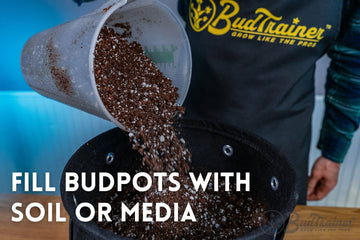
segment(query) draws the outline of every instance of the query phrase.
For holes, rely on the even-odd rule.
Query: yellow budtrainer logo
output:
[[[300,24],[301,20],[297,18],[292,19],[291,23],[285,23],[282,16],[277,16],[272,13],[266,8],[260,8],[256,9],[254,18],[246,18],[239,16],[240,7],[236,0],[220,0],[219,3],[220,6],[218,10],[213,0],[190,0],[189,17],[190,23],[195,32],[200,32],[206,30],[211,34],[219,36],[230,33],[232,37],[274,43],[307,47],[315,47],[318,42],[324,38],[325,29],[316,27],[310,27]],[[332,25],[326,25],[326,29],[330,30]]]
[[[198,32],[202,31],[211,23],[215,16],[216,10],[216,6],[213,0],[205,0],[206,4],[203,0],[196,0],[196,4],[194,0],[191,0],[190,7],[190,22],[193,29]]]

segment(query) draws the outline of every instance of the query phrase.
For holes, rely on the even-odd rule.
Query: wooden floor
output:
[[[307,206],[297,206],[294,212],[291,216],[285,239],[288,240],[304,240],[313,239],[319,240],[326,239],[360,240],[360,209],[348,208],[309,207]],[[38,223],[32,223],[27,220],[17,223],[11,221],[11,216],[17,216],[12,213],[11,207],[14,202],[21,202],[25,206],[32,202],[38,202],[46,206],[49,202],[54,203],[61,202],[60,197],[56,196],[20,195],[0,195],[0,240],[61,240],[68,239],[68,223],[62,223],[48,222],[45,216],[46,220]],[[61,207],[61,216],[67,216],[66,211]],[[55,217],[55,206],[52,213]],[[36,213],[32,212],[35,217]]]
[[[46,206],[50,202],[54,203],[61,202],[60,196],[49,196],[27,195],[2,195],[0,198],[0,239],[3,240],[67,240],[69,235],[68,230],[68,223],[64,223],[48,222],[46,216],[45,221],[37,223],[33,223],[27,220],[17,223],[11,221],[11,216],[17,216],[13,214],[11,208],[12,204],[16,202],[22,202],[24,207],[33,202],[38,202]],[[61,211],[64,216],[68,215],[63,207]],[[32,216],[36,216],[36,212],[34,211]],[[26,210],[22,210],[23,214]],[[55,208],[53,212],[55,214]]]

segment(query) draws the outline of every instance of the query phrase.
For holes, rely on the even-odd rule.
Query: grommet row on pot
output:
[[[231,157],[234,153],[234,152],[233,148],[229,145],[224,145],[222,151],[223,149],[223,153],[228,157]],[[279,185],[279,181],[278,180],[275,176],[271,178],[270,184],[272,188],[274,191],[278,190]],[[105,160],[107,165],[109,165],[113,163],[115,159],[115,155],[113,152],[109,152],[111,153],[108,153]],[[75,205],[77,205],[75,195],[73,195],[73,197]]]
[[[233,156],[234,152],[233,148],[229,145],[224,145],[222,149],[224,154],[228,157],[229,157]],[[274,191],[278,190],[279,186],[279,182],[277,178],[274,175],[271,179],[270,184],[272,188]]]

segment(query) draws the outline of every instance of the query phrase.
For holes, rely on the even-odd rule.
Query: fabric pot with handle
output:
[[[189,149],[193,156],[192,168],[201,170],[205,169],[212,172],[251,172],[251,193],[262,199],[267,207],[266,212],[270,220],[264,225],[251,231],[240,237],[236,240],[267,240],[282,239],[288,219],[296,204],[297,196],[295,189],[295,174],[285,158],[268,142],[254,135],[243,130],[217,123],[195,120],[180,120],[179,127],[183,138],[187,141]],[[61,194],[64,205],[70,216],[70,239],[75,240],[115,240],[126,239],[98,226],[95,222],[83,223],[76,218],[75,211],[77,205],[82,202],[88,202],[95,204],[97,199],[104,194],[96,191],[88,192],[81,190],[73,193],[64,191],[65,179],[63,175],[67,172],[75,172],[79,174],[83,172],[109,172],[115,177],[117,172],[133,172],[138,168],[141,162],[140,157],[136,151],[132,150],[127,134],[119,129],[113,129],[96,137],[81,147],[70,159],[64,170],[61,181]]]

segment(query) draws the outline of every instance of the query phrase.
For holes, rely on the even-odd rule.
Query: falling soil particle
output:
[[[63,92],[68,95],[70,95],[73,93],[72,86],[70,78],[68,74],[68,71],[63,69],[58,66],[59,64],[59,56],[60,56],[55,49],[53,41],[51,39],[47,45],[48,54],[48,58],[50,70],[52,77],[55,81],[55,84],[59,91]]]

